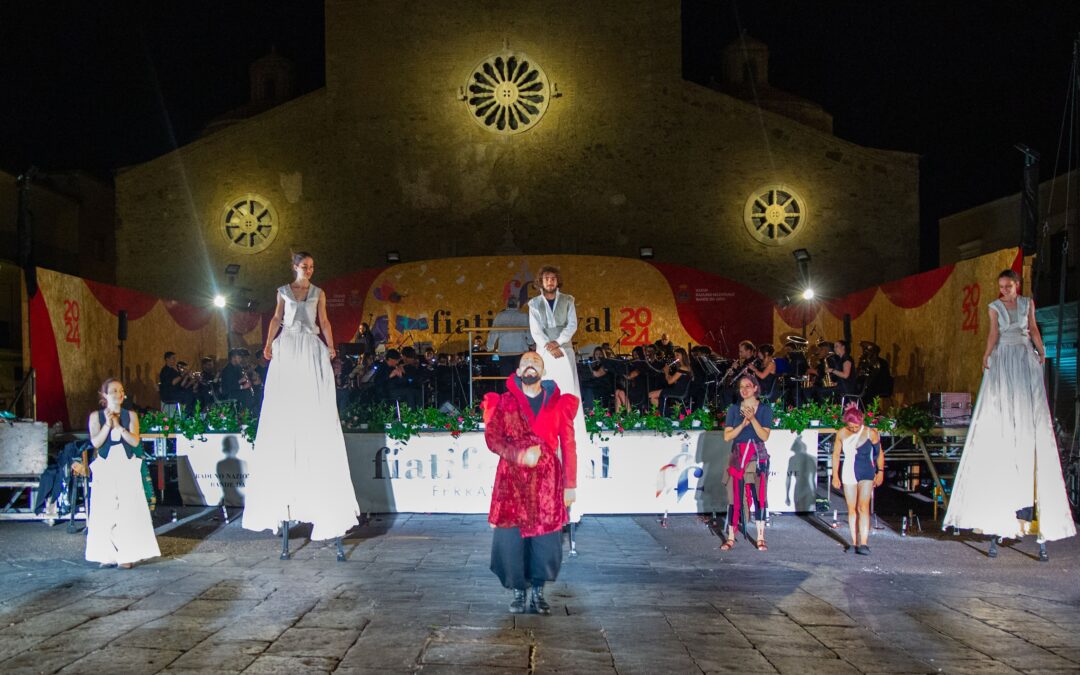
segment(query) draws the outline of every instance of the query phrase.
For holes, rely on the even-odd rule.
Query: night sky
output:
[[[833,115],[836,136],[869,146],[922,154],[923,267],[936,264],[936,224],[939,217],[1019,190],[1021,156],[1012,146],[1022,141],[1043,153],[1043,178],[1052,175],[1075,36],[1080,29],[1080,2],[949,0],[896,2],[855,0],[683,0],[684,77],[703,83],[719,72],[719,51],[743,30],[771,46],[770,81],[774,86],[820,103]],[[323,86],[323,10],[321,1],[50,2],[4,0],[0,6],[0,168],[17,173],[33,163],[45,169],[82,168],[108,177],[113,169],[145,161],[193,140],[208,120],[249,100],[247,65],[273,47],[296,63],[300,93]]]

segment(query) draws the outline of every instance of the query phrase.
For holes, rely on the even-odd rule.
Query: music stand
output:
[[[365,354],[366,348],[366,343],[355,342],[353,343],[341,343],[337,346],[337,350],[340,355],[357,358],[361,357]]]
[[[711,383],[714,387],[714,397],[718,399],[719,381],[722,375],[717,365],[711,360],[704,356],[700,355],[696,357],[706,374],[705,387],[705,399],[709,401],[709,386]],[[713,407],[717,409],[717,401],[713,399]]]

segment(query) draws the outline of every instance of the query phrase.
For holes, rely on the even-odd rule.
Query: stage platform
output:
[[[722,477],[728,466],[730,447],[720,431],[690,431],[669,437],[649,432],[629,432],[603,440],[597,438],[578,447],[578,499],[573,515],[575,519],[583,514],[708,513],[723,511],[727,505]],[[352,479],[361,510],[372,513],[487,513],[498,457],[487,449],[482,433],[467,433],[455,438],[449,433],[420,434],[407,442],[393,441],[381,433],[348,433],[345,437]],[[180,492],[185,505],[242,505],[252,447],[237,434],[208,434],[204,440],[177,439],[176,449]],[[813,512],[818,480],[817,462],[818,430],[809,430],[800,434],[774,429],[767,444],[771,460],[768,493],[772,512]]]

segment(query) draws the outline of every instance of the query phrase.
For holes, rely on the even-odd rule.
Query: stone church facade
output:
[[[797,99],[797,114],[785,115],[784,98],[767,86],[767,49],[757,42],[728,48],[722,83],[710,88],[682,80],[679,0],[638,0],[526,3],[326,0],[326,82],[324,88],[227,124],[166,156],[121,171],[116,178],[118,284],[196,302],[224,282],[226,264],[240,265],[235,284],[266,307],[276,286],[287,280],[289,249],[311,250],[321,279],[387,264],[388,251],[407,261],[468,255],[564,253],[639,257],[641,247],[652,247],[656,259],[716,273],[780,298],[797,284],[792,251],[804,247],[813,255],[812,272],[821,292],[834,296],[918,271],[918,158],[910,154],[862,147],[832,136],[829,115]],[[253,82],[252,92],[273,92],[277,82]],[[769,91],[768,106],[741,92]],[[252,77],[273,77],[266,67]]]

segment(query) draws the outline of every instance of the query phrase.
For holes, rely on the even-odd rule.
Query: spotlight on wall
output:
[[[642,259],[654,259],[654,251],[653,247],[649,246],[643,246],[639,248],[639,257]]]
[[[812,300],[815,294],[813,288],[808,287],[802,292],[801,296],[803,300]]]
[[[394,250],[391,250],[386,252],[386,261],[389,263],[397,263],[401,261],[400,255],[398,251]]]
[[[225,308],[227,303],[227,298],[223,295],[219,294],[214,296],[213,301],[214,306],[218,308]]]

